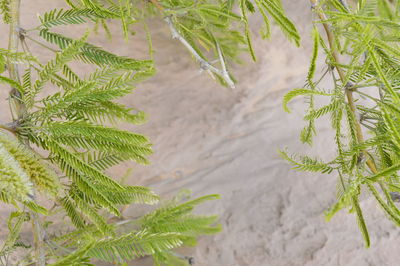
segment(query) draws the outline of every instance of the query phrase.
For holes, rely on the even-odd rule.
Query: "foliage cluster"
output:
[[[159,203],[159,197],[147,187],[125,185],[110,176],[108,169],[126,160],[146,165],[152,149],[148,138],[143,135],[119,129],[118,124],[122,122],[138,125],[146,121],[144,113],[115,102],[120,98],[132,92],[136,84],[154,74],[153,60],[138,60],[117,55],[87,42],[88,31],[78,40],[56,32],[54,28],[62,25],[67,26],[92,22],[108,30],[107,24],[114,20],[120,21],[127,39],[131,24],[151,16],[153,7],[138,9],[133,7],[147,4],[124,1],[66,1],[71,8],[50,10],[39,17],[39,26],[27,30],[19,24],[19,0],[2,0],[0,4],[4,22],[10,25],[9,48],[0,50],[1,82],[11,87],[9,101],[13,121],[1,125],[0,140],[0,200],[15,207],[8,219],[9,235],[1,247],[0,260],[2,264],[9,264],[10,255],[17,250],[26,255],[17,264],[24,265],[35,263],[39,265],[89,265],[92,258],[119,264],[151,254],[156,265],[173,265],[190,263],[186,258],[178,255],[170,250],[183,245],[195,245],[198,235],[217,233],[220,229],[216,217],[195,215],[191,212],[195,206],[209,200],[218,199],[219,195],[209,195],[194,199],[178,196],[139,218],[124,217],[122,211],[126,205],[135,204],[153,205]],[[33,42],[55,53],[53,60],[43,63],[31,54],[29,47]],[[204,4],[195,11],[215,22],[224,12],[218,12],[217,7]],[[96,66],[96,70],[84,76],[76,73],[70,66],[72,61],[79,61]],[[51,224],[61,215],[67,215],[71,223],[67,231],[60,232]],[[20,235],[30,221],[33,227],[34,243],[30,243]],[[189,2],[173,3],[179,9],[189,8]],[[42,92],[46,86],[52,88],[50,95],[43,96]],[[226,51],[226,46],[221,43],[221,51]],[[146,10],[146,14],[139,14],[139,10]],[[154,2],[155,6],[168,4]]]
[[[98,259],[122,265],[133,259],[152,254],[156,265],[186,265],[191,262],[171,251],[176,247],[195,244],[199,235],[217,233],[220,229],[216,217],[195,215],[191,212],[195,206],[209,200],[218,199],[218,194],[192,199],[180,195],[140,217],[128,218],[123,216],[123,206],[134,204],[153,205],[159,203],[159,197],[147,187],[125,185],[111,176],[109,168],[127,160],[146,165],[152,150],[148,137],[118,128],[120,121],[136,125],[145,122],[145,113],[116,102],[131,93],[136,84],[154,74],[153,49],[147,23],[149,18],[158,17],[164,21],[171,34],[214,79],[233,88],[236,81],[228,69],[232,62],[240,62],[238,55],[244,50],[256,61],[249,25],[249,17],[256,12],[264,19],[260,35],[269,39],[271,19],[294,44],[300,45],[300,37],[294,25],[285,14],[280,0],[148,0],[64,0],[70,8],[49,10],[39,17],[38,26],[25,30],[19,22],[21,0],[0,0],[0,9],[4,22],[10,26],[9,49],[0,49],[0,83],[11,87],[9,101],[12,117],[12,122],[0,124],[0,200],[15,207],[8,219],[9,234],[0,250],[0,262],[7,265],[11,254],[17,250],[23,250],[26,256],[19,261],[19,265],[90,265],[92,259]],[[398,171],[400,167],[400,115],[398,90],[400,53],[398,41],[400,1],[360,0],[355,3],[341,0],[310,1],[316,18],[312,37],[314,45],[309,71],[304,88],[292,90],[284,97],[284,108],[289,111],[288,104],[294,97],[305,96],[310,104],[305,117],[307,125],[301,133],[301,141],[311,145],[316,132],[315,121],[324,116],[330,116],[337,149],[337,156],[327,163],[307,156],[292,156],[283,150],[282,155],[298,170],[335,174],[339,176],[338,202],[326,213],[328,219],[341,209],[348,207],[355,213],[367,246],[370,241],[359,198],[363,187],[367,188],[391,220],[400,226],[400,212],[393,200],[400,190]],[[108,24],[118,21],[127,41],[135,28],[141,26],[148,32],[149,60],[138,60],[114,54],[88,42],[89,30],[80,39],[73,38],[57,31],[55,27],[91,23],[97,32],[101,27],[112,39]],[[29,47],[33,42],[54,53],[54,59],[44,63],[31,54]],[[52,233],[52,223],[57,215],[69,216],[70,226],[66,232]],[[96,70],[86,75],[78,75],[71,66],[74,60],[95,66]],[[316,79],[317,62],[322,50],[325,54],[327,67],[322,76]],[[30,243],[21,237],[21,231],[31,222],[34,242]],[[332,77],[333,89],[321,88],[321,80]],[[322,107],[316,107],[319,97],[330,97],[330,103]],[[50,95],[42,96],[45,87],[51,88]],[[43,202],[51,202],[54,206],[44,206]],[[359,98],[366,98],[370,103],[362,102]],[[369,138],[363,138],[367,130]]]
[[[395,202],[400,191],[400,181],[398,172],[400,168],[399,137],[400,122],[399,95],[399,67],[400,51],[398,43],[400,1],[372,0],[362,0],[351,2],[335,0],[323,1],[310,0],[316,19],[313,34],[313,53],[305,88],[296,89],[288,93],[284,99],[284,108],[289,111],[287,104],[295,97],[300,96],[306,97],[309,106],[304,118],[307,124],[300,136],[301,141],[310,145],[317,132],[315,125],[317,119],[328,116],[335,134],[336,156],[327,162],[305,156],[290,155],[284,150],[281,154],[297,169],[305,171],[336,174],[338,178],[338,201],[325,213],[328,220],[341,209],[349,208],[350,212],[354,213],[367,247],[370,245],[370,238],[360,203],[361,195],[369,192],[387,216],[395,225],[400,226],[400,211]],[[325,54],[327,67],[320,77],[315,78],[317,59],[322,50]],[[329,97],[330,103],[321,107],[316,107],[319,102],[317,97]],[[332,80],[332,89],[323,88],[320,82],[325,79]]]

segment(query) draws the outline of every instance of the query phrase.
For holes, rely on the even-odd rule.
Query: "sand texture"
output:
[[[162,21],[151,21],[157,71],[156,76],[139,85],[136,92],[122,101],[128,105],[139,108],[149,114],[149,122],[142,126],[128,128],[149,136],[154,144],[155,153],[151,158],[151,166],[123,165],[115,169],[120,175],[129,167],[134,168],[129,183],[149,185],[162,195],[172,196],[184,188],[192,190],[194,196],[216,193],[223,195],[221,200],[206,204],[197,210],[202,213],[214,213],[219,215],[224,229],[219,235],[202,237],[197,248],[181,251],[195,258],[196,266],[223,266],[246,265],[256,266],[323,265],[365,265],[390,266],[400,264],[399,230],[384,217],[370,196],[363,197],[361,203],[371,235],[372,247],[365,249],[354,215],[342,211],[327,224],[322,213],[335,202],[337,176],[333,175],[307,174],[291,170],[289,165],[278,155],[277,151],[286,147],[292,152],[316,154],[323,158],[332,158],[335,150],[328,119],[322,119],[318,125],[319,133],[312,148],[301,144],[297,137],[305,122],[301,119],[306,103],[300,97],[291,103],[292,114],[285,113],[282,108],[282,96],[291,89],[301,87],[304,83],[311,51],[310,33],[312,17],[308,1],[284,0],[288,15],[294,20],[303,36],[302,46],[296,49],[274,26],[272,42],[263,40],[257,36],[261,20],[254,17],[251,22],[258,62],[234,66],[232,70],[238,80],[237,88],[233,90],[219,86],[205,73],[200,73],[198,66],[179,42],[172,40],[167,27]],[[117,25],[111,29],[116,32],[114,42],[92,38],[96,43],[120,54],[142,58],[146,58],[147,48],[140,34],[129,43],[123,42]],[[36,13],[42,12],[51,6],[63,6],[62,1],[24,0],[23,24],[36,24]],[[8,107],[2,102],[1,121],[8,121]],[[2,47],[6,47],[6,30],[2,25],[0,38]],[[32,50],[47,58],[42,49],[33,45]],[[126,215],[134,215],[136,209],[134,205],[127,210]],[[2,86],[1,99],[6,98],[6,90]],[[81,67],[82,72],[88,71],[87,67]]]

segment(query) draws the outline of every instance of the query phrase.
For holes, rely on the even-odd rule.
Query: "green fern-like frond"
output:
[[[185,202],[175,199],[143,216],[127,219],[122,213],[128,204],[154,205],[160,201],[159,197],[147,187],[122,184],[107,171],[114,166],[129,160],[147,165],[152,149],[149,140],[143,135],[120,129],[118,121],[136,125],[144,122],[146,114],[116,101],[131,93],[138,83],[154,74],[153,62],[149,60],[138,60],[114,54],[87,42],[88,33],[78,40],[50,31],[57,26],[71,26],[93,21],[96,27],[102,25],[109,34],[108,19],[121,21],[124,36],[127,40],[135,22],[144,21],[147,11],[136,8],[137,3],[131,1],[65,0],[71,9],[52,9],[39,17],[39,25],[30,29],[22,29],[19,24],[19,7],[15,1],[0,0],[0,8],[5,20],[10,19],[10,49],[0,49],[0,83],[12,88],[12,123],[1,125],[2,130],[15,134],[16,138],[0,133],[0,201],[14,206],[20,212],[11,215],[9,223],[10,234],[0,252],[0,259],[7,262],[9,254],[19,247],[28,248],[23,262],[54,265],[91,265],[90,258],[119,263],[149,255],[171,259],[170,250],[180,246],[194,244],[199,235],[215,233],[222,229],[215,216],[194,215],[192,211],[195,206],[205,201],[218,198],[215,194]],[[171,17],[177,29],[203,58],[216,57],[221,70],[217,78],[230,75],[227,70],[229,59],[237,59],[238,52],[245,44],[245,36],[231,27],[234,22],[242,25],[241,17],[234,12],[232,3],[199,3],[195,5],[185,0],[178,3],[160,1],[160,6],[165,7],[164,15]],[[48,228],[53,226],[53,215],[65,215],[72,231],[54,236],[47,234]],[[55,53],[55,57],[43,64],[30,54],[30,41]],[[19,240],[24,223],[29,218],[32,222],[36,252]],[[89,75],[82,74],[74,69],[76,59],[92,65],[97,69]],[[250,1],[245,0],[246,11],[254,12],[255,8]],[[52,206],[49,210],[38,203],[45,195],[47,203]],[[150,31],[147,30],[151,57],[152,53]],[[246,33],[250,42],[249,28],[246,20]],[[35,34],[41,37],[50,44],[37,40]],[[56,89],[42,92],[48,86]],[[3,73],[9,69],[9,76]]]
[[[125,186],[123,191],[118,191],[114,192],[112,191],[104,191],[103,193],[111,199],[116,204],[125,205],[135,203],[139,203],[148,204],[152,205],[157,203],[159,200],[159,196],[158,196],[152,191],[148,188],[147,187],[135,186]]]
[[[6,61],[10,62],[14,64],[24,64],[37,63],[38,61],[38,59],[34,56],[28,53],[23,52],[19,52],[11,51],[7,49],[0,48],[0,61],[2,61],[6,62]]]
[[[380,206],[391,220],[398,226],[400,226],[400,215],[398,212],[398,210],[393,210],[393,208],[383,200],[381,196],[373,184],[367,182],[367,185],[372,194],[375,198]],[[395,207],[396,209],[398,208],[396,207]]]
[[[135,110],[134,108],[128,108],[121,104],[116,103],[109,101],[105,101],[101,102],[96,102],[92,109],[90,106],[81,107],[76,112],[83,117],[88,119],[96,123],[102,123],[107,121],[113,123],[120,121],[128,122],[133,124],[140,125],[146,122],[147,118],[146,114],[144,112]]]
[[[90,260],[86,255],[90,249],[94,247],[94,242],[91,242],[79,249],[51,264],[48,265],[53,266],[67,266],[65,265],[77,266],[94,265],[90,263]]]
[[[342,209],[352,205],[353,203],[353,198],[357,198],[360,192],[360,181],[358,180],[359,181],[354,181],[349,184],[345,189],[345,190],[341,196],[338,200],[329,210],[325,212],[325,217],[328,222],[336,213]]]
[[[372,61],[371,61],[376,71],[379,78],[384,85],[386,90],[389,92],[397,104],[400,100],[400,99],[398,95],[394,90],[388,80],[386,75],[383,70],[377,56],[376,57],[376,53],[374,50],[370,49],[369,51],[369,55]]]
[[[9,24],[11,21],[11,17],[9,3],[11,1],[7,0],[0,0],[0,14],[4,15],[3,16],[3,19],[4,23]]]
[[[62,71],[64,76],[68,79],[69,82],[74,84],[81,81],[80,77],[66,64],[63,67]]]
[[[287,105],[291,101],[296,97],[300,96],[317,95],[327,96],[331,96],[333,95],[322,91],[320,91],[311,89],[307,89],[301,88],[300,89],[296,89],[292,90],[285,95],[283,99],[283,107],[285,111],[289,113],[291,112]]]
[[[39,17],[40,22],[42,27],[46,28],[50,28],[56,26],[62,25],[81,24],[85,23],[88,20],[94,20],[97,14],[91,9],[71,9],[67,10],[59,9],[54,9],[50,11],[43,14],[45,15]]]
[[[254,13],[254,8],[250,2],[246,0],[240,0],[240,7],[242,15],[242,18],[244,22],[245,26],[245,33],[246,39],[248,46],[249,50],[253,60],[256,61],[256,58],[254,50],[252,45],[250,33],[249,25],[246,13],[246,9],[249,9],[250,4],[251,5],[250,10],[252,10]]]
[[[179,202],[173,201],[158,209],[153,212],[146,215],[142,218],[140,220],[141,227],[151,232],[179,232],[194,241],[199,234],[210,233],[215,233],[221,230],[220,225],[216,225],[216,216],[196,216],[189,213],[198,205],[204,202],[211,200],[219,199],[219,195],[208,195],[196,199],[181,203]]]
[[[304,117],[307,120],[313,120],[332,112],[337,111],[340,107],[341,109],[342,103],[339,101],[334,101],[330,104],[325,106],[320,108],[321,109],[314,110],[312,111]]]
[[[97,227],[99,231],[106,235],[113,235],[114,233],[114,229],[112,225],[108,224],[106,220],[103,216],[99,214],[96,208],[92,205],[88,203],[83,199],[76,194],[73,194],[73,201],[74,203],[84,216],[88,219]],[[119,213],[115,213],[113,214],[119,215]]]
[[[20,233],[22,229],[23,223],[28,222],[30,217],[29,217],[28,213],[24,212],[12,212],[9,217],[7,223],[9,231],[9,233],[0,251],[0,257],[5,255],[1,255],[2,253],[6,253],[8,251],[12,250],[13,247],[15,247],[17,241],[20,236]]]
[[[293,167],[295,169],[303,171],[316,172],[326,173],[330,173],[332,172],[334,168],[327,164],[320,161],[316,159],[311,158],[307,156],[300,156],[300,158],[299,159],[294,156],[289,156],[286,151],[280,151],[281,156],[290,163]]]
[[[89,63],[95,64],[101,66],[119,66],[123,65],[126,69],[139,70],[144,68],[148,69],[151,68],[151,61],[142,61],[136,60],[129,58],[115,55],[89,43],[85,43],[79,50],[79,53],[77,53],[76,57],[84,62]],[[64,49],[73,42],[73,39],[64,36],[60,34],[51,32],[46,29],[42,29],[40,32],[40,36],[44,38],[45,40],[58,46],[62,49]]]
[[[92,82],[93,83],[86,83],[80,86],[78,86],[73,90],[68,91],[64,93],[56,93],[42,100],[44,107],[39,109],[39,110],[31,115],[35,117],[34,119],[46,120],[51,119],[65,117],[75,120],[76,115],[83,117],[85,116],[85,110],[89,109],[90,107],[95,108],[98,103],[103,103],[124,96],[133,89],[128,87],[104,90],[99,88],[95,88],[96,83]]]
[[[32,211],[38,214],[47,215],[49,215],[49,210],[43,206],[42,206],[37,203],[33,201],[26,201],[22,203],[25,204],[23,205]]]
[[[170,265],[179,266],[186,266],[190,265],[190,261],[191,257],[187,257],[177,256],[177,254],[172,252],[158,252],[153,255],[154,263],[157,266],[166,266]]]
[[[42,134],[45,134],[49,138],[59,143],[68,143],[68,146],[78,148],[93,149],[106,152],[123,154],[123,158],[135,160],[140,163],[147,163],[146,157],[153,153],[147,138],[141,135],[116,129],[93,125],[81,122],[54,122],[42,128]]]
[[[169,250],[180,246],[183,244],[182,235],[175,233],[150,233],[143,229],[142,231],[134,232],[121,236],[117,238],[100,240],[89,250],[88,255],[109,262],[120,262],[127,261],[166,250]]]
[[[180,217],[158,225],[157,227],[151,227],[152,231],[157,232],[179,232],[189,236],[191,235],[196,236],[200,234],[214,234],[221,231],[221,225],[216,225],[218,218],[217,216],[208,216],[188,215],[184,215]]]
[[[106,175],[102,172],[91,166],[77,156],[66,148],[64,148],[62,144],[52,141],[48,140],[44,142],[39,144],[48,150],[52,152],[53,156],[53,160],[57,161],[61,169],[68,175],[74,177],[85,175],[87,179],[88,178],[94,180],[98,183],[114,189],[123,189],[123,187],[115,181]]]
[[[22,87],[20,88],[21,92],[21,93],[25,93],[26,91],[30,91],[32,88],[32,81],[31,70],[29,67],[25,72],[22,77]]]
[[[52,161],[56,163],[64,173],[66,173],[73,181],[75,186],[79,189],[80,193],[76,193],[75,194],[82,199],[78,201],[86,210],[90,210],[90,215],[94,216],[92,207],[86,207],[87,204],[94,203],[101,207],[118,216],[121,215],[116,205],[113,201],[112,195],[105,195],[107,191],[121,192],[124,191],[123,186],[118,183],[104,173],[88,164],[68,150],[64,148],[59,144],[54,142],[49,141],[46,142],[44,147],[51,151],[53,155]],[[84,192],[83,196],[79,195]]]
[[[400,164],[396,164],[389,167],[388,167],[381,171],[371,176],[367,177],[370,181],[376,181],[383,177],[387,177],[394,174],[398,174],[397,173],[400,169]]]
[[[357,221],[358,224],[363,237],[365,242],[365,245],[367,248],[370,247],[370,239],[368,231],[364,217],[362,213],[361,207],[360,207],[358,199],[356,197],[352,197],[352,206],[356,213]]]
[[[92,166],[102,171],[106,170],[112,167],[113,166],[120,164],[120,163],[129,159],[129,157],[125,157],[123,154],[119,153],[115,153],[101,152],[95,151],[93,152],[85,152],[80,154],[84,160],[90,164]]]
[[[274,0],[257,0],[255,1],[260,3],[258,4],[261,6],[274,18],[275,22],[279,25],[282,30],[289,38],[290,39],[294,41],[297,46],[301,45],[300,44],[300,36],[295,26],[294,25],[287,17],[284,13],[284,11],[280,5]]]
[[[120,18],[120,14],[117,12],[116,3],[115,5],[112,1],[107,2],[112,4],[110,8],[107,8],[102,4],[97,1],[93,0],[81,0],[81,4],[85,7],[90,9],[94,11],[98,15],[102,17],[111,18]]]
[[[316,66],[317,60],[319,52],[319,48],[320,38],[318,30],[314,27],[313,30],[312,34],[313,38],[313,49],[312,53],[311,60],[307,76],[307,79],[310,84],[313,82],[314,74],[315,76]]]
[[[310,121],[309,121],[308,125],[304,127],[300,134],[300,139],[302,143],[306,143],[310,145],[312,144],[313,138],[313,137],[316,133],[315,124],[313,120],[312,120]]]
[[[24,101],[28,108],[32,107],[34,100],[35,96],[39,93],[45,83],[50,80],[50,77],[62,69],[62,68],[67,62],[71,61],[78,52],[80,47],[84,46],[84,40],[89,36],[87,34],[79,40],[71,42],[68,46],[64,48],[62,52],[58,53],[57,54],[55,59],[48,62],[38,74],[38,78],[33,85],[32,89],[26,92]]]
[[[78,228],[84,228],[86,223],[85,224],[85,220],[83,216],[79,211],[73,201],[69,195],[68,195],[63,198],[59,200],[60,205],[62,206],[66,213],[69,218],[70,218],[73,225]]]

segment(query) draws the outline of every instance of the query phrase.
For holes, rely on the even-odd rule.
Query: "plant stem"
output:
[[[11,20],[9,32],[9,40],[8,49],[11,51],[17,52],[20,39],[20,34],[21,30],[20,25],[20,0],[10,0],[10,6]],[[46,262],[45,260],[44,241],[44,232],[42,229],[40,222],[39,215],[31,210],[32,224],[35,242],[35,249],[37,265],[41,266],[45,266]],[[16,88],[12,88],[10,92],[10,104],[12,105],[12,109],[14,122],[22,119],[26,113],[26,107],[21,98],[22,98],[20,92]],[[8,61],[7,66],[9,73],[10,78],[16,81],[20,81],[20,78],[17,65]]]
[[[8,49],[16,53],[18,49],[19,39],[19,32],[20,0],[12,0],[10,3],[11,22],[10,24]],[[14,120],[17,120],[24,115],[26,108],[20,100],[21,96],[19,92],[16,88],[12,88],[10,92],[10,102]],[[17,65],[8,61],[7,66],[9,73],[10,78],[16,81],[19,81],[19,74]]]
[[[221,52],[220,48],[218,44],[216,46],[218,52],[219,58],[222,68],[222,70],[215,67],[201,57],[197,52],[185,38],[179,33],[175,27],[174,23],[172,21],[170,16],[166,16],[164,20],[166,21],[169,26],[172,36],[173,39],[176,39],[180,41],[190,52],[200,64],[201,68],[205,70],[208,70],[222,77],[229,87],[234,88],[236,88],[235,87],[234,83],[226,69],[225,63],[223,58]]]
[[[48,46],[34,39],[27,35],[24,37],[39,45],[55,53],[58,52],[59,52],[59,51]]]
[[[200,63],[200,67],[204,70],[206,70],[219,76],[223,79],[230,88],[234,89],[235,87],[234,81],[232,79],[227,70],[225,62],[219,45],[216,42],[216,47],[218,55],[222,70],[217,68],[212,65],[201,56],[183,36],[179,33],[174,24],[171,18],[172,14],[164,18],[170,29],[173,39],[176,39],[182,43],[186,47],[196,60]],[[164,13],[164,9],[157,0],[149,0],[161,13]]]
[[[16,134],[16,132],[15,128],[8,126],[9,125],[0,124],[0,129],[2,129],[10,132],[11,133]]]
[[[345,87],[345,92],[347,100],[348,105],[355,118],[355,126],[357,138],[357,142],[360,143],[364,142],[364,137],[362,131],[361,126],[357,118],[357,113],[354,101],[353,92],[353,88],[348,84],[346,76],[343,70],[339,65],[341,65],[339,55],[335,48],[334,38],[335,38],[333,33],[330,28],[328,24],[324,22],[322,24],[326,33],[327,38],[331,53],[331,55],[334,61],[335,68],[339,75],[340,79]],[[315,10],[320,19],[323,21],[328,20],[322,8],[318,7],[319,1],[317,0],[310,0],[312,6]],[[376,168],[375,164],[369,157],[368,153],[363,149],[363,155],[366,156],[366,163],[368,167],[374,174],[378,172]]]

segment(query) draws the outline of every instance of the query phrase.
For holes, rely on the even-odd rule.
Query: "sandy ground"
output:
[[[162,195],[170,196],[185,188],[192,190],[195,196],[216,193],[223,195],[221,200],[206,204],[198,210],[203,213],[215,213],[219,215],[225,231],[217,235],[202,237],[197,248],[183,251],[188,255],[194,256],[197,265],[255,265],[347,265],[397,265],[400,258],[398,243],[399,231],[389,223],[370,197],[363,198],[362,204],[371,235],[372,248],[365,249],[353,215],[342,211],[329,224],[324,221],[323,213],[335,200],[336,176],[296,173],[278,156],[277,151],[285,147],[296,152],[317,154],[326,159],[335,153],[327,121],[321,121],[319,128],[321,132],[313,148],[300,144],[297,137],[304,124],[301,114],[306,106],[302,99],[295,100],[291,105],[294,113],[288,114],[283,111],[281,105],[282,96],[291,89],[302,86],[307,72],[310,43],[308,39],[312,17],[308,1],[296,1],[284,0],[288,14],[297,24],[304,38],[301,48],[295,48],[274,28],[273,42],[265,41],[256,36],[254,42],[259,61],[232,68],[239,81],[237,88],[232,90],[219,86],[205,73],[200,73],[198,67],[179,43],[171,39],[167,27],[161,22],[154,21],[152,29],[158,74],[139,86],[135,94],[124,99],[124,103],[139,108],[149,114],[149,122],[143,126],[130,128],[151,137],[155,152],[151,160],[153,164],[145,167],[127,164],[115,169],[121,173],[128,167],[134,167],[130,183],[149,185]],[[144,58],[147,48],[139,37],[128,44],[118,40],[118,34],[112,43],[95,39],[97,43],[121,54]],[[48,0],[23,1],[24,7],[23,22],[31,25],[36,13],[48,9]],[[252,25],[255,35],[260,22],[258,18],[253,18]],[[1,46],[5,45],[4,28],[1,28]],[[127,210],[127,215],[135,215],[134,206]],[[7,119],[4,111],[0,119]],[[2,90],[2,100],[6,96]],[[41,51],[33,46],[32,50]],[[118,32],[118,26],[112,30]]]

